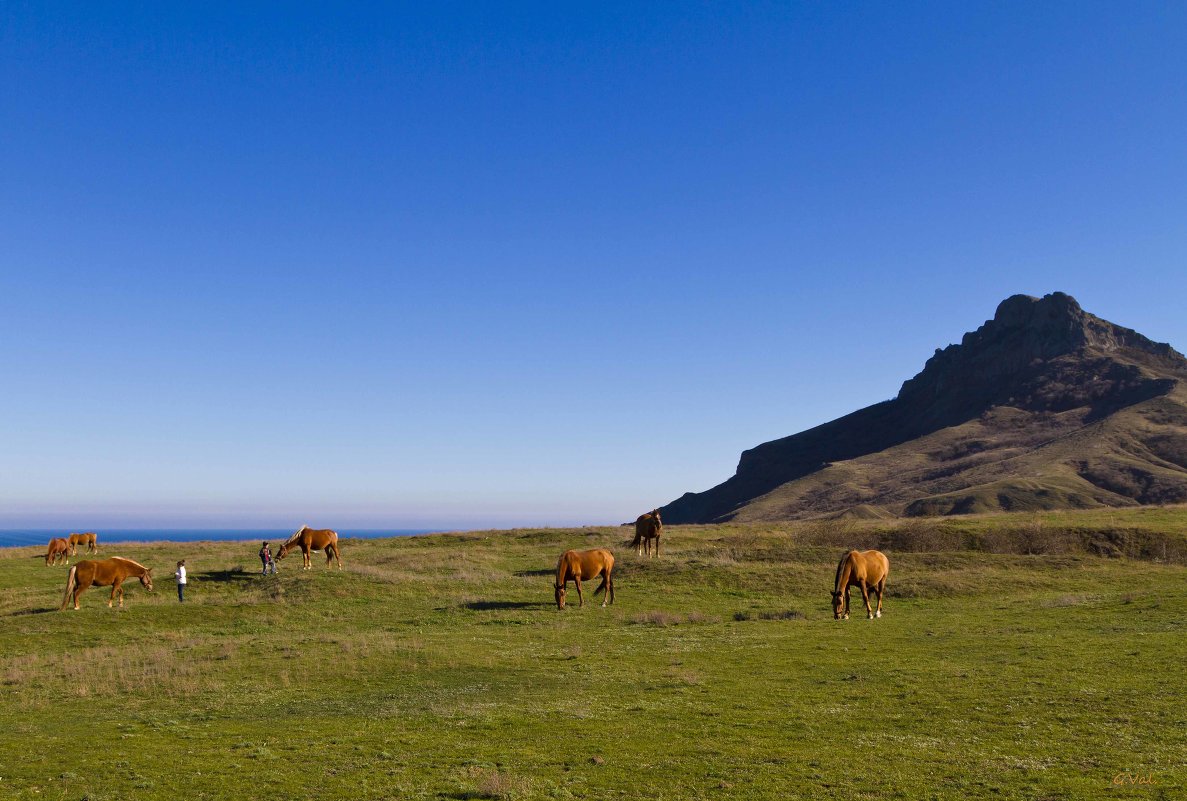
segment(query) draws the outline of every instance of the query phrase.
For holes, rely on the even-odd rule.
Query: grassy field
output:
[[[343,542],[344,571],[301,573],[290,556],[278,577],[260,577],[251,543],[148,544],[106,547],[156,568],[156,593],[129,584],[125,610],[108,610],[102,587],[84,593],[81,612],[59,611],[66,569],[46,567],[33,547],[0,550],[0,799],[606,799],[1022,799],[1181,798],[1187,781],[1187,713],[1180,674],[1187,661],[1187,569],[1177,555],[1187,532],[1187,510],[1061,516],[668,528],[660,560],[643,561],[623,546],[625,528],[525,530]],[[895,545],[884,619],[833,621],[828,597],[837,560],[847,543]],[[606,610],[591,602],[558,612],[552,602],[552,569],[561,550],[597,546],[615,549],[617,602]],[[179,557],[190,567],[189,601],[179,605],[170,576]],[[1149,558],[1127,558],[1128,531],[1152,535]],[[1112,557],[1094,555],[1095,541],[1122,543]]]

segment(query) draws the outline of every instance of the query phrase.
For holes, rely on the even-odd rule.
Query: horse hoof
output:
[[[880,618],[883,616],[882,615],[881,611],[877,611],[875,615],[876,618]]]

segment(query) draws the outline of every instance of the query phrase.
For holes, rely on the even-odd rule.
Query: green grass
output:
[[[668,528],[661,560],[642,561],[622,545],[627,529],[534,530],[343,542],[344,571],[301,573],[290,557],[278,577],[260,577],[251,543],[155,544],[105,547],[157,568],[157,592],[129,585],[125,610],[109,610],[102,587],[84,593],[81,612],[59,611],[66,569],[45,567],[33,548],[0,550],[0,799],[461,799],[612,798],[677,799],[1024,799],[1177,798],[1187,782],[1187,714],[1178,673],[1187,661],[1187,566],[1066,551],[1050,555],[920,550],[900,531],[882,620],[833,621],[828,596],[842,539],[889,536],[897,520],[852,523]],[[617,554],[617,603],[602,610],[588,585],[585,608],[554,609],[551,572],[562,549],[611,546]],[[962,521],[984,533],[1055,522],[1027,517]],[[191,568],[190,602],[179,606],[169,574],[179,557]],[[1187,512],[1164,510],[1168,537],[1187,529]],[[1154,785],[1113,785],[1121,773],[1153,777]],[[1140,527],[1135,517],[1072,526]]]

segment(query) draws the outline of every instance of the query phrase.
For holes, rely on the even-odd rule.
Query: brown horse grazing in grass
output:
[[[861,591],[869,619],[880,618],[882,614],[882,602],[885,585],[889,570],[889,559],[878,550],[869,550],[862,552],[853,550],[843,555],[838,565],[834,590],[832,594],[834,619],[849,619],[849,588],[854,584],[858,585]],[[870,607],[869,590],[873,586],[878,594],[876,611]]]
[[[97,535],[93,532],[86,532],[84,533],[71,533],[69,536],[69,544],[71,547],[71,556],[77,555],[78,545],[84,545],[88,553],[97,553]]]
[[[310,552],[324,550],[326,554],[327,568],[329,568],[332,560],[336,561],[339,569],[343,569],[338,544],[338,534],[331,530],[317,530],[311,529],[307,526],[303,526],[281,545],[276,556],[277,560],[283,559],[289,551],[296,547],[301,549],[303,557],[303,569],[311,569],[311,561]]]
[[[59,560],[64,560],[65,565],[69,565],[69,547],[66,538],[54,538],[49,541],[46,557],[46,566],[56,565]]]
[[[117,593],[119,594],[119,606],[123,608],[123,581],[130,577],[136,577],[147,590],[153,591],[151,570],[130,559],[119,557],[113,557],[103,560],[83,560],[70,569],[64,598],[60,609],[64,609],[73,597],[73,610],[79,610],[79,595],[91,586],[113,586],[108,605],[110,609]]]
[[[555,599],[559,610],[565,608],[567,584],[570,579],[574,581],[580,602],[579,607],[584,605],[581,584],[582,579],[590,580],[602,575],[602,582],[594,594],[605,591],[606,595],[602,607],[614,601],[614,590],[612,576],[615,556],[607,549],[594,549],[585,551],[568,550],[563,554],[558,562],[555,586]]]
[[[635,523],[635,537],[629,546],[636,549],[637,556],[646,553],[649,557],[651,540],[655,540],[655,557],[659,557],[660,549],[660,538],[663,526],[658,509],[638,517]]]

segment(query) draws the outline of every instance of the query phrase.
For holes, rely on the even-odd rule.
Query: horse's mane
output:
[[[308,525],[302,525],[299,529],[284,542],[282,546],[295,544],[300,536],[308,527]]]
[[[846,563],[849,558],[850,552],[846,552],[841,558],[838,564],[834,586],[834,591],[837,591],[841,589],[840,585],[843,569]]]
[[[134,560],[124,557],[109,557],[114,560],[128,563],[137,567],[143,570],[147,571],[150,569],[139,563]]]

